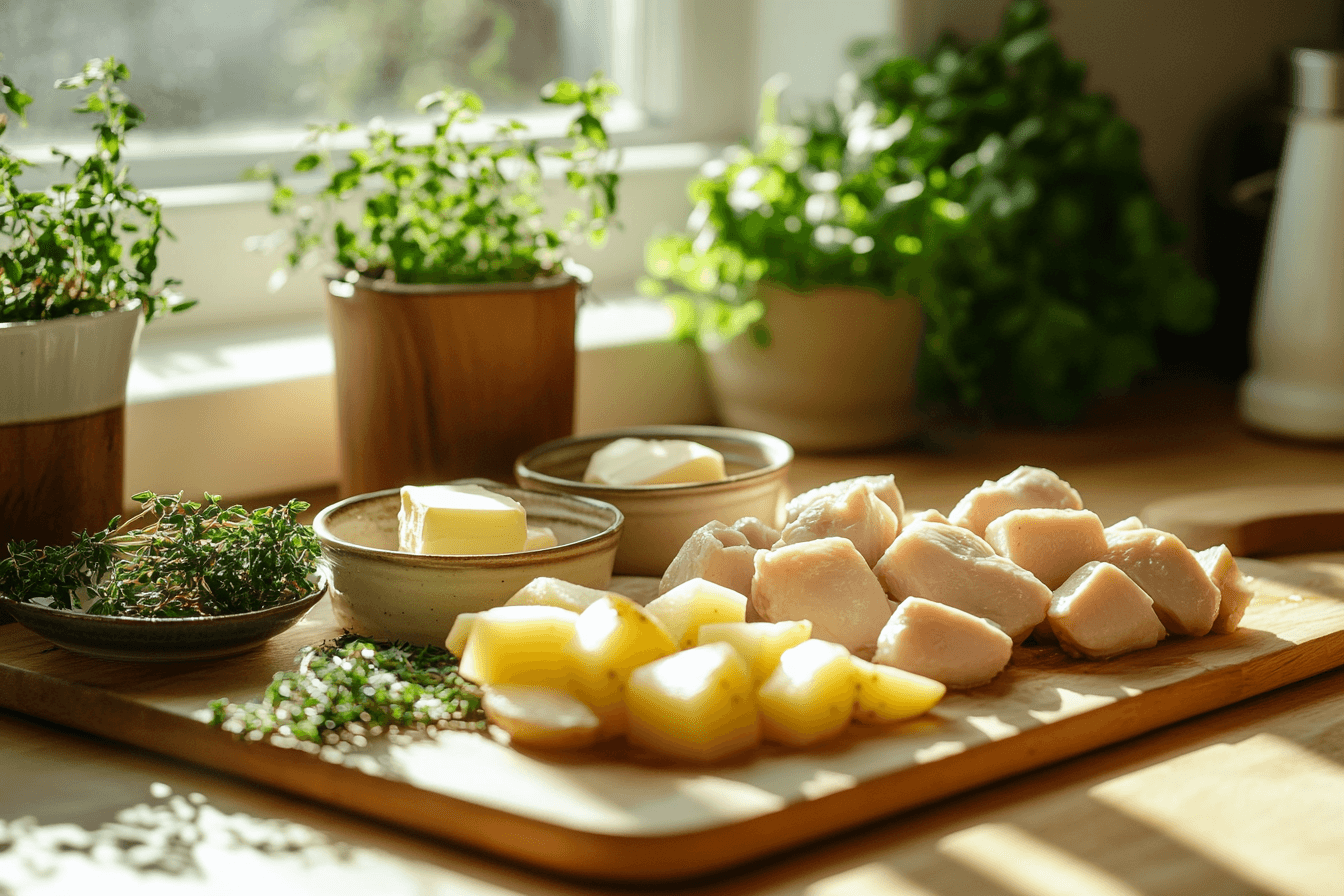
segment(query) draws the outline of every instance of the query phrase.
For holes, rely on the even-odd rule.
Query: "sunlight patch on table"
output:
[[[1141,892],[1108,872],[1017,827],[1007,824],[987,823],[951,834],[939,841],[937,848],[943,854],[957,860],[1010,892],[1024,896],[1142,896]]]
[[[1088,792],[1093,798],[1151,827],[1271,893],[1299,896],[1338,896],[1344,877],[1344,767],[1285,738],[1265,732],[1238,743],[1215,744],[1095,786]]]
[[[804,896],[892,896],[937,896],[934,893],[902,876],[892,869],[879,863],[870,863],[815,882],[804,890]]]

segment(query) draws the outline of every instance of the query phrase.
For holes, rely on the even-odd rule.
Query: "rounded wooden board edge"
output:
[[[1182,494],[1150,503],[1138,515],[1145,525],[1175,534],[1189,549],[1198,550],[1224,543],[1235,556],[1277,556],[1344,549],[1344,484],[1304,484],[1284,486],[1252,486]]]

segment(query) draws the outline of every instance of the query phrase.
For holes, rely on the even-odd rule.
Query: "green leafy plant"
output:
[[[544,102],[578,108],[564,140],[552,144],[526,139],[524,124],[512,119],[496,127],[493,141],[472,142],[463,131],[485,111],[478,96],[470,91],[446,89],[422,98],[418,110],[437,116],[430,141],[418,144],[380,124],[369,127],[368,147],[351,150],[339,165],[326,147],[333,133],[349,130],[350,124],[311,127],[314,149],[295,162],[295,174],[324,169],[328,179],[318,195],[320,210],[300,201],[296,191],[271,169],[253,170],[252,176],[268,176],[273,184],[271,213],[290,219],[286,260],[290,270],[330,253],[339,266],[368,276],[418,284],[444,284],[528,281],[559,270],[571,246],[585,238],[597,246],[603,242],[616,207],[618,178],[602,118],[616,89],[613,83],[597,74],[583,84],[568,80],[555,81],[541,91]],[[575,201],[557,224],[547,219],[543,195],[543,167],[551,159],[559,164]],[[359,222],[353,227],[337,216],[339,202],[367,189]]]
[[[925,312],[925,334],[918,375],[924,402],[1050,422],[1072,421],[1098,393],[1121,390],[1158,362],[1154,339],[1159,328],[1188,334],[1208,325],[1216,296],[1175,249],[1183,234],[1158,205],[1142,171],[1137,134],[1104,96],[1084,92],[1085,65],[1066,59],[1049,31],[1049,12],[1039,0],[1017,0],[1008,6],[998,35],[968,48],[946,35],[922,58],[899,56],[877,60],[864,78],[797,127],[780,127],[765,115],[756,147],[735,150],[721,166],[692,183],[692,232],[659,238],[647,250],[652,286],[678,296],[684,320],[725,336],[748,329],[766,342],[752,298],[753,283],[765,279],[802,292],[829,283],[915,295]]]
[[[104,530],[91,535],[85,531],[70,545],[39,548],[36,542],[16,541],[8,544],[9,556],[0,563],[0,594],[20,602],[42,602],[59,609],[75,609],[82,605],[89,614],[160,618],[243,613],[283,604],[312,593],[320,547],[311,527],[298,523],[296,517],[309,507],[301,501],[250,511],[222,504],[219,496],[206,495],[203,502],[185,501],[181,495],[156,495],[148,491],[133,498],[143,506],[140,513],[124,522],[115,516]]]
[[[19,183],[30,163],[0,144],[0,322],[43,320],[110,310],[139,300],[147,319],[164,310],[181,311],[193,305],[176,293],[177,279],[155,282],[160,244],[172,235],[164,225],[159,201],[134,187],[120,158],[126,135],[144,120],[140,111],[116,85],[130,77],[125,65],[110,58],[89,60],[79,75],[57,82],[58,88],[88,91],[74,112],[93,115],[94,148],[83,161],[53,147],[63,172],[72,172],[72,178],[43,190],[27,190]],[[6,108],[22,121],[32,99],[7,76],[0,76],[0,92]],[[0,113],[0,136],[7,130],[7,116]]]
[[[298,670],[278,672],[260,700],[239,705],[222,699],[210,703],[211,723],[238,736],[253,740],[281,738],[302,749],[329,747],[345,751],[367,744],[367,738],[387,732],[421,731],[448,728],[481,730],[485,728],[480,689],[459,676],[457,659],[445,649],[376,641],[347,633],[336,641],[300,651]]]

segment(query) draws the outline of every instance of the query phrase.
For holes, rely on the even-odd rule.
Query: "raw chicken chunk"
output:
[[[806,506],[798,516],[784,528],[775,547],[831,537],[844,537],[853,543],[870,567],[877,562],[899,533],[900,521],[896,513],[876,495],[867,481],[855,481],[846,489],[818,499]]]
[[[754,569],[753,559],[757,550],[741,530],[718,521],[711,521],[692,533],[669,565],[659,584],[659,594],[665,593],[681,584],[696,578],[701,578],[743,594],[749,593]]]
[[[927,509],[925,510],[908,513],[903,517],[903,526],[908,526],[916,522],[936,522],[946,524],[951,524],[947,516],[935,509]]]
[[[1151,528],[1107,532],[1108,550],[1102,559],[1117,566],[1152,598],[1157,615],[1169,633],[1202,637],[1210,631],[1219,611],[1220,592],[1193,553],[1174,535]]]
[[[1085,563],[1099,559],[1108,548],[1100,517],[1090,511],[1038,508],[1011,511],[992,521],[986,528],[985,539],[997,552],[1033,574],[1050,589],[1057,589]]]
[[[1038,623],[1045,620],[1052,592],[1033,575],[995,552],[988,543],[965,528],[937,523],[918,523],[904,529],[873,569],[884,589],[900,603],[912,595],[935,601],[993,621],[1016,643],[1021,643]]]
[[[1195,553],[1196,558],[1206,573],[1218,588],[1220,593],[1219,609],[1212,627],[1213,632],[1223,634],[1231,633],[1236,631],[1249,604],[1254,595],[1248,584],[1247,577],[1241,573],[1229,549],[1224,545],[1218,545]]]
[[[950,688],[969,688],[988,683],[1005,667],[1011,658],[1013,642],[1001,629],[987,620],[947,605],[917,597],[910,597],[904,600],[881,631],[873,661],[937,680]]]
[[[731,527],[744,535],[750,545],[758,549],[768,549],[778,541],[780,536],[780,531],[754,517],[745,517],[736,521]]]
[[[987,525],[993,520],[1012,510],[1036,508],[1083,509],[1083,503],[1077,491],[1050,470],[1038,467],[1022,466],[998,480],[985,482],[965,495],[948,516],[953,524],[967,528],[979,536],[983,536]]]
[[[867,483],[877,497],[891,508],[899,519],[904,513],[903,500],[892,474],[863,476],[830,483],[795,496],[786,505],[786,522],[792,523],[807,506],[815,501],[841,493],[857,483]]]
[[[870,657],[877,643],[877,637],[891,614],[887,597],[872,571],[852,543],[845,538],[829,537],[759,552],[755,559],[755,574],[751,586],[751,603],[761,620],[771,622],[806,619],[812,621],[812,637],[843,645],[857,656]]]
[[[1062,649],[1073,657],[1106,658],[1154,646],[1166,636],[1166,631],[1153,608],[1153,599],[1118,568],[1110,563],[1091,561],[1079,568],[1054,593],[1047,620]]]

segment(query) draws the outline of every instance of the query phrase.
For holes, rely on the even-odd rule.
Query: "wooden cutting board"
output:
[[[1019,647],[1009,668],[987,687],[949,695],[930,715],[892,728],[853,728],[840,739],[804,752],[768,747],[733,764],[705,768],[681,766],[630,753],[622,743],[564,756],[519,752],[482,735],[448,731],[431,740],[377,746],[352,756],[320,756],[263,743],[239,742],[196,718],[214,697],[242,700],[260,694],[276,670],[290,668],[299,648],[339,634],[325,600],[292,630],[249,655],[204,663],[151,666],[93,660],[56,648],[17,625],[0,626],[0,704],[11,709],[227,772],[350,811],[566,874],[605,880],[668,881],[704,875],[1145,732],[1344,664],[1344,558],[1284,564],[1245,560],[1257,593],[1239,633],[1198,639],[1172,639],[1148,651],[1103,662],[1076,662],[1049,648]],[[648,587],[650,579],[618,582],[629,593]]]

